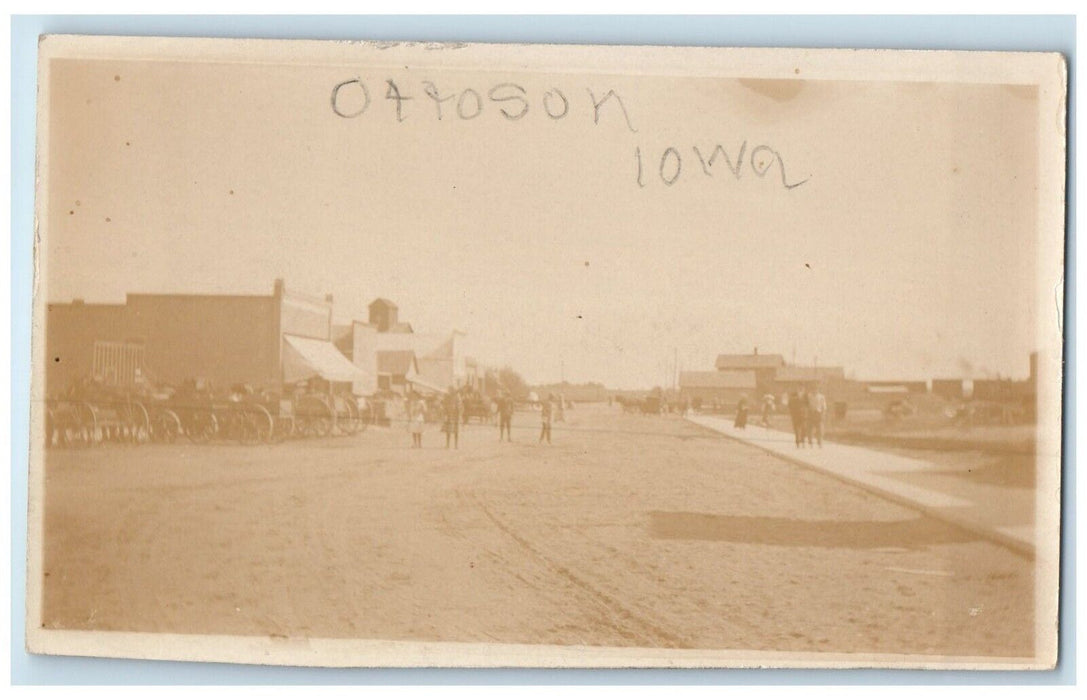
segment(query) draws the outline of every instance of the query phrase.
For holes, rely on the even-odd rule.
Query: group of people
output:
[[[822,448],[824,424],[827,412],[827,399],[817,386],[810,390],[801,389],[792,392],[788,398],[788,407],[794,431],[795,443],[798,448],[817,444]]]
[[[459,449],[459,432],[464,416],[464,398],[461,391],[451,386],[441,401],[444,416],[442,431],[446,436],[446,449]],[[407,401],[408,426],[412,437],[412,448],[421,448],[427,415],[427,404],[419,395],[412,394]],[[512,419],[514,411],[514,400],[509,391],[503,390],[494,402],[500,431],[499,440],[512,442]],[[551,444],[551,431],[554,419],[563,420],[563,407],[561,402],[556,409],[556,398],[554,394],[549,394],[546,400],[540,401],[541,429],[538,442]]]

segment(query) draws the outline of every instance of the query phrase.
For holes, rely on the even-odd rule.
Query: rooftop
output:
[[[779,354],[765,354],[720,354],[717,358],[715,365],[718,370],[742,370],[776,368],[784,366],[784,357]]]

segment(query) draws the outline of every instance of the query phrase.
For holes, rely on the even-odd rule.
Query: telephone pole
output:
[[[673,379],[672,385],[673,387],[673,394],[677,393],[678,387],[678,347],[674,347],[674,356]]]

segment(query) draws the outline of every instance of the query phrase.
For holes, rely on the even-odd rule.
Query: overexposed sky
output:
[[[1026,373],[1040,301],[1033,296],[1036,265],[1037,99],[1032,88],[998,86],[511,73],[202,63],[56,60],[52,66],[47,300],[121,301],[126,292],[269,293],[276,276],[298,291],[335,294],[337,319],[363,318],[376,295],[393,299],[418,332],[464,331],[480,360],[514,366],[531,381],[594,381],[630,388],[670,383],[675,355],[681,369],[710,369],[719,352],[778,352],[801,364],[837,364],[861,379]],[[330,106],[332,86],[357,77],[368,87],[371,104],[356,118],[337,117]],[[488,100],[489,90],[503,83],[522,85],[529,110],[517,120],[521,102]],[[720,155],[706,176],[702,163],[719,143],[734,161],[746,142],[739,179]],[[362,108],[361,90],[350,84],[340,95],[343,112]],[[781,185],[780,165],[762,143],[781,155],[792,190]],[[387,99],[389,78],[409,100]],[[626,116],[615,99],[593,107],[611,89],[621,97]],[[770,158],[764,178],[751,169]],[[426,95],[429,80],[443,103]]]

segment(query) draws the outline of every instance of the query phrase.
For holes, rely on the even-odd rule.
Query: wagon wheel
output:
[[[128,438],[128,426],[129,422],[126,415],[127,407],[114,401],[105,401],[91,404],[98,416],[98,425],[104,442],[126,442]]]
[[[155,442],[166,443],[173,444],[182,431],[182,426],[181,421],[177,414],[173,411],[168,409],[161,409],[157,412],[151,427],[151,439]]]
[[[63,424],[59,438],[65,446],[78,447],[88,447],[101,441],[102,437],[98,419],[98,413],[94,406],[85,402],[80,402],[70,407],[67,415],[63,420]]]
[[[359,411],[354,400],[350,398],[343,398],[344,411],[337,414],[337,425],[345,435],[355,435],[360,429]]]
[[[86,441],[88,445],[93,445],[100,444],[107,439],[106,429],[99,408],[93,404],[86,402],[80,403],[79,414],[79,419],[84,428],[86,435]]]
[[[308,405],[300,415],[302,425],[301,429],[303,434],[307,436],[324,437],[330,434],[335,423],[335,414],[331,407],[321,398],[312,397],[307,401]]]
[[[329,400],[333,422],[333,429],[330,434],[340,437],[349,435],[349,409],[346,403],[342,398],[332,397]]]
[[[318,437],[326,437],[330,435],[335,423],[334,417],[330,412],[326,414],[311,416],[309,423],[309,429],[308,434]]]
[[[374,422],[374,413],[373,408],[369,401],[364,399],[356,402],[356,408],[358,412],[357,429],[358,433],[364,431]]]
[[[145,444],[151,440],[151,422],[149,414],[145,406],[140,402],[130,402],[127,404],[128,412],[128,438],[134,444]]]
[[[275,417],[274,426],[274,430],[272,434],[272,441],[276,443],[282,442],[296,434],[297,426],[294,416],[290,415],[280,415]]]
[[[238,425],[238,433],[235,437],[243,444],[253,444],[270,441],[274,428],[274,422],[270,413],[263,406],[257,405],[242,407]]]
[[[251,413],[255,424],[256,436],[260,442],[268,443],[272,442],[275,431],[275,421],[272,415],[264,406],[256,405],[251,408]]]
[[[108,404],[93,404],[85,401],[85,410],[82,405],[79,410],[79,421],[86,426],[90,417],[93,417],[92,425],[88,426],[91,433],[91,442],[96,443],[115,441],[116,437],[115,432],[115,410]]]
[[[219,422],[215,413],[208,409],[196,408],[190,412],[185,430],[187,436],[191,442],[201,444],[206,443],[217,435],[219,431]]]
[[[237,440],[243,444],[253,444],[259,441],[257,426],[257,417],[248,407],[236,406],[232,412],[232,417],[230,421],[231,429],[229,437]]]

